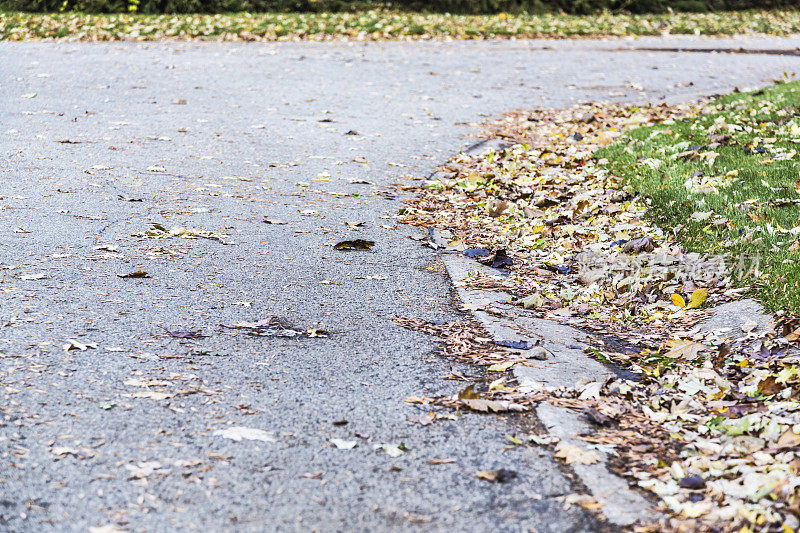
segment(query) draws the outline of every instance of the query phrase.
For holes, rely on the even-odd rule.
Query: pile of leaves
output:
[[[435,323],[415,318],[401,316],[393,318],[396,323],[406,328],[443,338],[444,342],[439,349],[439,353],[444,356],[456,360],[461,359],[473,363],[489,365],[508,360],[508,352],[497,346],[489,334],[485,332],[477,321],[468,319],[441,323]]]
[[[687,251],[679,233],[648,218],[659,199],[657,189],[641,188],[612,171],[616,162],[598,158],[598,150],[627,141],[626,133],[636,128],[699,120],[718,110],[718,103],[671,107],[659,106],[583,105],[564,110],[513,113],[491,127],[489,134],[509,140],[509,147],[477,156],[459,155],[407,203],[404,222],[452,231],[449,253],[464,253],[479,248],[505,251],[514,261],[495,276],[481,275],[462,281],[469,287],[500,290],[513,295],[518,308],[509,316],[528,313],[603,334],[588,354],[623,367],[639,377],[634,381],[619,379],[537,392],[530,401],[546,401],[603,415],[596,434],[582,437],[607,454],[618,472],[658,496],[669,522],[643,528],[690,530],[797,530],[800,525],[800,354],[793,344],[799,338],[796,321],[783,320],[783,331],[773,331],[766,322],[746,321],[738,331],[702,327],[714,306],[739,299],[747,289],[742,283],[758,274],[757,266],[733,264],[730,257]],[[481,393],[480,398],[526,404],[521,393],[506,380]],[[670,157],[665,153],[652,156],[658,162]],[[538,443],[553,442],[539,435]],[[448,399],[455,406],[464,399]],[[661,163],[643,163],[657,168]]]
[[[635,15],[604,13],[588,16],[548,14],[536,15],[521,14],[469,15],[418,13],[376,9],[358,12],[318,13],[250,13],[162,15],[0,12],[0,40],[18,41],[36,39],[103,41],[198,40],[242,41],[355,40],[471,39],[663,35],[671,34],[710,35],[758,34],[787,35],[800,32],[800,12],[779,10]]]

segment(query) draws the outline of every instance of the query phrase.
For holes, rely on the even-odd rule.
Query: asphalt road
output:
[[[0,43],[0,531],[81,531],[108,524],[132,531],[219,530],[378,531],[414,529],[476,531],[590,531],[603,526],[580,507],[565,508],[559,497],[579,490],[547,453],[508,446],[507,435],[521,432],[519,421],[471,415],[422,427],[406,419],[421,412],[402,400],[419,393],[453,393],[464,383],[443,379],[452,372],[476,373],[433,356],[434,340],[398,327],[390,319],[397,314],[444,321],[458,316],[450,288],[432,252],[407,236],[419,233],[393,220],[401,204],[390,187],[402,174],[425,175],[469,141],[469,122],[480,122],[511,108],[566,105],[587,100],[678,101],[764,83],[798,67],[796,56],[619,51],[607,42],[493,42],[353,44],[113,44]],[[259,338],[221,326],[265,319],[275,315],[299,328],[316,327],[332,332],[328,338]],[[141,237],[154,224],[212,232],[223,240]],[[266,440],[231,440],[214,432],[237,426],[264,430]],[[331,244],[352,237],[376,241],[371,252],[339,252]],[[493,484],[473,477],[475,472],[500,468],[517,471],[515,480]],[[408,452],[394,458],[375,445],[402,443]],[[172,338],[167,332],[203,331],[207,338]],[[354,449],[336,449],[329,439],[357,441]],[[147,271],[150,279],[119,278],[134,271]],[[796,43],[775,40],[761,47],[795,47]],[[267,225],[265,217],[287,222]]]

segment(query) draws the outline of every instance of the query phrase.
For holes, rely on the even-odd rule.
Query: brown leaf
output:
[[[655,248],[655,244],[650,236],[645,236],[640,238],[629,241],[623,245],[622,250],[625,253],[632,254],[644,252],[652,252]]]
[[[456,462],[455,459],[450,458],[447,458],[443,459],[433,459],[428,461],[428,464],[434,465],[443,464],[453,464]]]
[[[758,383],[758,392],[766,396],[770,396],[778,393],[785,389],[788,386],[784,383],[778,383],[775,376],[767,376]]]
[[[586,408],[582,411],[588,420],[596,425],[601,426],[606,426],[610,425],[612,421],[611,417],[608,416],[593,408]]]
[[[360,239],[350,240],[342,241],[333,246],[335,250],[369,250],[375,243],[371,241]]]
[[[149,278],[151,277],[147,272],[143,271],[135,271],[130,273],[124,274],[117,274],[117,277],[126,279],[135,278]]]
[[[777,442],[777,446],[779,449],[792,448],[797,448],[800,444],[800,435],[793,432],[791,428],[783,433],[779,438]]]
[[[594,451],[587,451],[575,445],[564,442],[560,442],[556,447],[555,457],[561,458],[565,460],[567,464],[571,464],[575,463],[588,465],[596,463],[600,460],[600,456]]]
[[[480,398],[480,394],[474,390],[474,384],[471,384],[464,389],[458,393],[458,399],[476,399]]]
[[[492,203],[490,207],[488,207],[487,211],[490,216],[494,218],[498,217],[509,208],[509,204],[506,200],[500,200]]]
[[[681,340],[673,340],[666,343],[666,345],[669,349],[664,355],[664,357],[675,359],[681,359],[692,360],[698,357],[699,351],[703,349],[704,345],[689,340],[683,339]]]
[[[517,472],[510,470],[504,469],[500,469],[495,471],[482,471],[475,473],[476,477],[483,479],[490,482],[496,482],[503,483],[511,480],[517,477]]]
[[[614,136],[609,132],[601,132],[597,137],[595,141],[597,145],[603,146],[607,146],[611,144],[614,140]]]

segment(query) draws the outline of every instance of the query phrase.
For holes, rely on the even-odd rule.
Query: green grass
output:
[[[758,91],[728,95],[711,103],[710,113],[634,130],[612,145],[597,152],[595,157],[608,159],[607,168],[636,192],[646,195],[652,200],[649,215],[657,224],[671,233],[690,251],[727,256],[740,285],[749,285],[771,311],[784,310],[794,315],[800,314],[800,155],[794,152],[800,151],[800,82],[784,82]]]
[[[116,14],[96,15],[73,13],[42,14],[15,12],[0,12],[0,40],[62,39],[69,40],[157,40],[168,39],[191,40],[315,40],[338,39],[375,40],[451,38],[458,39],[608,36],[680,34],[724,35],[752,33],[783,35],[800,32],[800,11],[755,11],[646,15],[602,14],[586,17],[553,15],[468,15],[428,14],[381,10],[370,10],[356,13],[235,13],[216,15],[160,15]]]

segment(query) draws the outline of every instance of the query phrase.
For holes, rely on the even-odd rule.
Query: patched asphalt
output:
[[[567,105],[588,100],[677,101],[764,84],[797,67],[796,56],[620,50],[608,41],[506,41],[502,42],[266,44],[0,43],[0,460],[0,531],[81,531],[108,524],[133,531],[212,530],[287,530],[348,531],[425,530],[594,531],[604,526],[587,510],[565,507],[559,497],[579,490],[546,451],[510,446],[506,436],[523,431],[520,420],[471,415],[422,427],[406,419],[424,412],[404,402],[407,396],[456,392],[464,384],[444,377],[478,372],[435,356],[435,340],[399,327],[391,319],[398,314],[441,321],[457,318],[457,302],[432,250],[407,237],[421,232],[395,223],[406,175],[425,176],[470,140],[471,126],[512,108]],[[322,328],[327,338],[256,337],[224,326],[275,317],[299,329]],[[268,431],[275,442],[227,439],[214,433],[236,425]],[[221,239],[139,236],[155,225],[213,233]],[[474,477],[475,472],[501,468],[517,471],[517,478],[496,485]],[[336,251],[331,244],[356,237],[376,242],[370,251]],[[403,442],[408,452],[393,458],[375,446]],[[793,48],[793,41],[758,40],[763,49]],[[166,332],[203,331],[199,339],[176,339]],[[679,47],[714,46],[714,41],[682,39]],[[330,438],[358,442],[351,451],[333,447]],[[672,40],[650,39],[641,44],[669,48]],[[146,271],[151,278],[119,278],[134,271]]]

